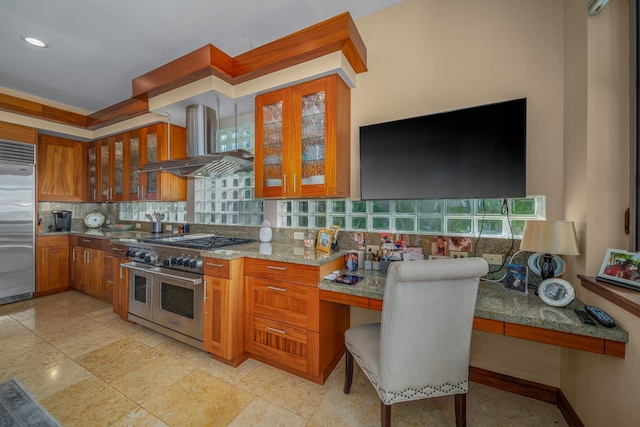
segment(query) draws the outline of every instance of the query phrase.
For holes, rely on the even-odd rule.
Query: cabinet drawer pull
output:
[[[205,264],[208,266],[214,267],[221,268],[223,267],[223,264],[210,263],[208,262]]]
[[[271,266],[267,266],[267,269],[272,269],[276,270],[285,271],[286,269],[286,267]]]
[[[205,280],[203,281],[204,285],[204,293],[203,291],[204,299],[205,304],[207,300],[207,280]]]
[[[112,250],[117,252],[121,252],[124,250],[121,248],[112,248]]]
[[[278,329],[271,327],[268,326],[266,329],[269,331],[277,333],[282,335],[286,335],[286,331],[279,329]]]
[[[267,290],[268,289],[281,292],[286,292],[286,289],[273,286],[267,286]]]
[[[83,239],[83,242],[88,243],[93,243],[93,240],[87,239]]]

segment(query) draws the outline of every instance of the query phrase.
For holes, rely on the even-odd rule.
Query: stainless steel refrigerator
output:
[[[31,144],[0,140],[0,305],[33,297],[35,287],[35,146]]]

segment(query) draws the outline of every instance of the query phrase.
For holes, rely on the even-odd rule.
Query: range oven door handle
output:
[[[122,267],[142,272],[146,274],[151,275],[159,276],[179,281],[193,285],[197,285],[202,284],[203,278],[201,277],[193,277],[193,275],[190,277],[185,276],[178,273],[173,274],[166,271],[162,271],[155,267],[151,268],[146,268],[140,267],[125,263]]]

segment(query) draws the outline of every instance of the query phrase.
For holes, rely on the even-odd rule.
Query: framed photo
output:
[[[331,247],[333,240],[333,234],[332,230],[328,229],[321,229],[318,231],[317,238],[316,249],[322,251],[329,253],[331,251]]]
[[[528,294],[528,287],[527,283],[528,275],[528,267],[516,264],[506,264],[505,266],[507,269],[507,274],[505,278],[505,289],[521,292],[526,295]]]
[[[639,269],[640,259],[640,253],[636,252],[630,252],[618,249],[608,249],[604,258],[596,279],[606,282],[638,291],[640,291],[640,273]]]
[[[340,226],[338,225],[332,225],[328,228],[331,230],[333,238],[332,243],[337,243],[338,234],[340,229]]]

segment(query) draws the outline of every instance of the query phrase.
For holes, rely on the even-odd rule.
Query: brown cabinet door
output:
[[[82,196],[84,192],[83,183],[83,143],[67,139],[40,134],[37,146],[37,192],[39,201],[64,201],[77,202],[82,201]]]
[[[281,323],[274,320],[261,318],[256,316],[246,315],[245,322],[245,347],[250,353],[261,356],[281,365],[315,376],[319,376],[319,333]]]
[[[38,250],[37,272],[38,278],[36,284],[36,294],[42,294],[49,293],[53,291],[65,289],[69,286],[69,276],[68,245],[61,247],[43,247]]]
[[[290,325],[315,331],[319,331],[319,292],[317,288],[272,281],[256,277],[246,277],[245,312],[252,315],[284,322]]]
[[[204,350],[220,357],[230,357],[224,350],[224,344],[222,319],[223,301],[223,289],[227,284],[227,280],[209,276],[204,276],[205,290],[204,317]]]
[[[77,290],[84,291],[82,272],[83,274],[84,252],[84,248],[77,246],[72,246],[70,249],[70,286]]]

